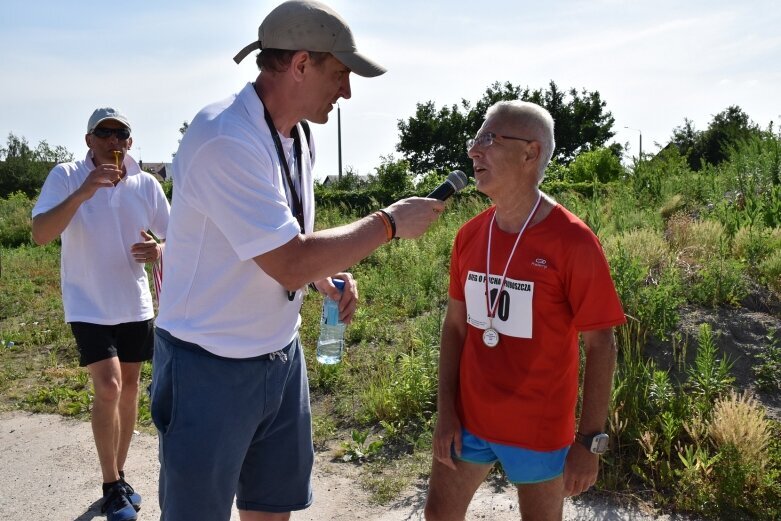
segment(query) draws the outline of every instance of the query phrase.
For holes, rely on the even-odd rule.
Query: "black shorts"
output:
[[[121,362],[137,363],[152,359],[154,343],[154,321],[151,319],[146,321],[126,323],[111,325],[103,325],[81,322],[71,322],[70,326],[78,347],[80,356],[80,366],[86,366],[109,358],[118,357]]]

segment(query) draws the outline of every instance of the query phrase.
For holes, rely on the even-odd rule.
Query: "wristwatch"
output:
[[[589,435],[586,435],[576,431],[576,441],[580,443],[588,449],[591,453],[600,455],[607,451],[609,442],[609,436],[605,433],[597,433]]]

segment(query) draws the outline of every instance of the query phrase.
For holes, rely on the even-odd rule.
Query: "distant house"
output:
[[[327,175],[322,181],[321,185],[325,187],[333,184],[339,181],[339,175]],[[369,182],[371,180],[369,175],[360,175],[356,176],[359,185]]]
[[[338,175],[327,175],[323,180],[321,184],[323,185],[321,186],[328,186],[338,181],[339,177]]]
[[[172,171],[171,168],[171,163],[150,163],[139,161],[139,166],[140,164],[142,170],[146,171],[153,174],[161,181],[163,181],[171,178]]]

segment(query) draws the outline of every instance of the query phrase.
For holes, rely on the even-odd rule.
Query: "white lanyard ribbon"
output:
[[[518,245],[522,235],[536,213],[540,204],[542,196],[541,191],[537,197],[536,203],[525,221],[516,238],[514,245],[506,263],[499,286],[499,289],[492,305],[490,299],[490,289],[488,280],[490,276],[490,258],[493,226],[495,221],[496,211],[494,211],[489,229],[487,251],[485,286],[487,314],[490,328],[497,309],[500,298],[501,290],[504,286],[509,265]]]

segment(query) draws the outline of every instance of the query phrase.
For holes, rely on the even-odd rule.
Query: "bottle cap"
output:
[[[334,278],[332,281],[333,283],[340,292],[343,291],[345,283],[343,280]]]

